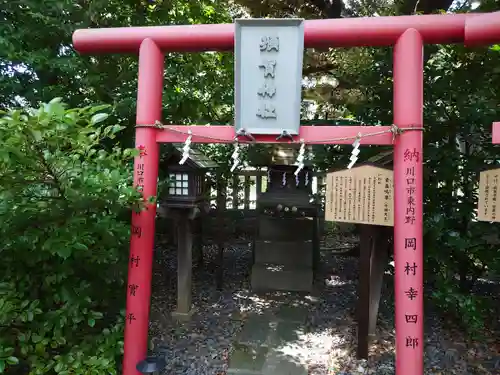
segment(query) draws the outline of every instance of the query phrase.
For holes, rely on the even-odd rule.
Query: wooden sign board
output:
[[[366,164],[349,169],[333,172],[327,174],[326,190],[325,219],[327,221],[389,226],[394,226],[393,179],[393,171],[388,169]]]
[[[481,221],[500,222],[500,215],[498,214],[500,209],[499,204],[499,196],[500,168],[496,168],[480,172],[478,208],[477,220]]]

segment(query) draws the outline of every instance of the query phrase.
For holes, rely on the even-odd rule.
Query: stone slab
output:
[[[275,241],[267,241],[259,240],[255,242],[255,263],[272,263],[293,266],[313,267],[313,245],[312,240],[306,241],[285,241],[281,242]]]
[[[231,368],[224,372],[225,375],[262,375],[262,371],[258,371],[246,370],[234,368]]]
[[[281,241],[297,241],[312,240],[314,233],[314,223],[312,219],[308,218],[281,218],[265,216],[259,216],[259,233],[258,237],[260,240]]]
[[[267,347],[269,344],[269,338],[272,328],[271,320],[269,315],[265,314],[253,314],[249,315],[243,325],[243,327],[236,339],[237,343],[242,345],[258,347]]]
[[[288,267],[284,265],[268,264],[255,264],[252,268],[251,283],[252,288],[254,292],[267,291],[285,291],[308,292],[312,292],[313,288],[313,272],[312,268],[300,267],[302,268]]]
[[[262,375],[308,375],[308,371],[307,366],[303,364],[296,358],[292,355],[288,355],[283,353],[278,350],[271,350],[268,354],[266,361],[263,366]]]
[[[302,335],[304,334],[304,325],[300,323],[283,321],[278,323],[275,331],[272,337],[271,342],[271,347],[276,348],[286,348],[287,346],[291,346],[298,345],[301,341],[303,339]]]
[[[275,313],[275,317],[279,320],[303,324],[306,320],[308,315],[308,307],[304,305],[289,305],[281,304]]]
[[[260,374],[262,371],[267,358],[268,348],[266,347],[257,347],[239,344],[234,344],[232,352],[230,356],[229,367],[226,374]]]

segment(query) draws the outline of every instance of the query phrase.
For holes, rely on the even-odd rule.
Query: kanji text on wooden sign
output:
[[[500,172],[500,168],[494,168],[496,169],[491,169],[480,172],[478,208],[477,220],[484,221],[500,222],[500,215],[498,214],[500,209],[499,204],[499,194]]]
[[[390,226],[394,226],[393,201],[393,170],[365,164],[349,169],[332,172],[327,175],[325,201],[325,220],[329,221]]]

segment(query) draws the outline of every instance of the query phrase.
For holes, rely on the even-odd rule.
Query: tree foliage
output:
[[[137,56],[115,55],[88,56],[75,53],[71,41],[72,33],[79,28],[143,26],[232,22],[228,12],[233,8],[225,2],[206,0],[193,2],[179,1],[109,1],[105,0],[79,1],[50,0],[42,2],[36,1],[0,1],[0,108],[22,104],[37,105],[39,101],[46,102],[55,97],[62,97],[70,107],[94,104],[108,104],[113,106],[112,121],[127,127],[118,140],[131,143],[135,118],[135,106],[137,82]],[[173,54],[166,55],[164,121],[175,124],[219,122],[229,121],[232,101],[232,74],[225,74],[232,71],[232,54]]]
[[[117,125],[102,125],[107,116],[102,107],[87,107],[80,109],[67,109],[56,99],[35,109],[12,110],[0,117],[0,191],[1,253],[0,272],[2,279],[0,286],[0,373],[7,366],[19,363],[33,374],[56,372],[60,374],[76,373],[85,374],[114,373],[116,367],[115,358],[120,354],[123,323],[120,311],[124,301],[123,286],[126,273],[128,247],[130,207],[139,205],[143,198],[132,188],[131,171],[131,160],[136,151],[117,147],[107,151],[101,147],[102,140],[113,139],[123,128]]]

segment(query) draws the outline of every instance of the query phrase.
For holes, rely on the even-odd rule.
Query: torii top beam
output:
[[[390,17],[371,17],[313,20],[305,21],[305,47],[344,47],[367,46],[391,46],[408,29],[416,29],[422,36],[424,43],[434,44],[464,43],[468,45],[489,44],[500,40],[500,11],[491,13],[479,13],[435,15],[421,15]],[[152,40],[165,52],[229,51],[234,49],[234,24],[204,24],[200,25],[131,27],[91,29],[80,29],[75,31],[73,35],[74,48],[81,53],[137,53],[141,42],[147,38]]]

